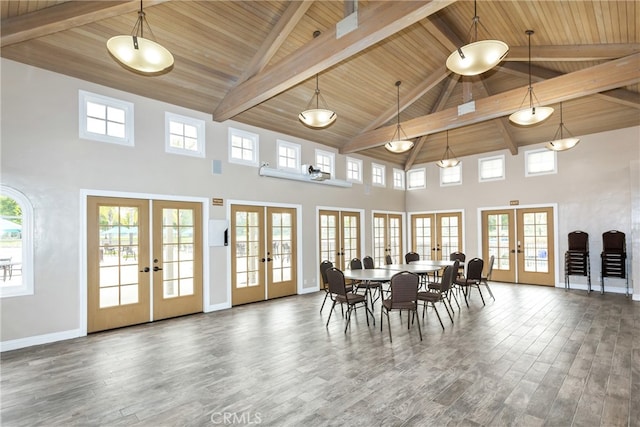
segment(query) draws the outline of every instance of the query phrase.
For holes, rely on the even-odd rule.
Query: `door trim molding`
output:
[[[442,209],[444,210],[422,211],[417,211],[407,212],[406,218],[407,222],[407,229],[411,229],[412,227],[412,217],[419,215],[435,215],[443,213],[461,213],[461,229],[463,234],[461,251],[465,253],[467,235],[466,230],[466,222],[465,209]],[[413,247],[413,232],[409,233],[407,230],[408,235],[406,240],[407,248]]]
[[[209,198],[152,193],[139,193],[131,192],[81,188],[79,192],[80,225],[79,242],[79,300],[79,336],[87,336],[87,330],[88,315],[87,274],[87,205],[88,197],[97,197],[132,198],[150,201],[154,199],[160,200],[179,201],[202,203],[203,259],[203,312],[213,311],[210,304],[210,284],[209,247],[207,243],[209,211]],[[154,309],[151,302],[150,310]],[[152,318],[152,310],[149,317]]]
[[[554,246],[554,276],[556,280],[555,287],[559,287],[564,288],[564,280],[561,280],[559,269],[559,254],[558,237],[559,233],[558,210],[558,203],[543,203],[541,204],[513,205],[506,205],[486,207],[481,207],[477,208],[477,214],[476,218],[477,224],[477,249],[478,253],[482,253],[482,211],[503,210],[511,210],[515,211],[519,209],[544,208],[553,208],[554,234],[553,238]]]

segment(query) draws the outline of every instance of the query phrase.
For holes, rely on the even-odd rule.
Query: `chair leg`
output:
[[[469,308],[468,299],[467,300],[468,287],[466,286],[461,290],[463,290],[463,294],[465,301],[467,307]]]
[[[423,338],[422,336],[420,322],[419,321],[417,322],[418,326],[420,339],[422,342]],[[415,316],[415,311],[414,314]],[[417,307],[416,308],[417,310]]]
[[[474,285],[476,286],[479,292],[481,299],[483,303],[483,305],[486,305],[481,291],[480,286],[479,284]]]
[[[326,292],[324,297],[323,302],[320,309],[320,314],[322,311],[324,306],[329,295],[329,294],[330,293]]]
[[[349,305],[347,311],[347,321],[345,327],[344,333],[346,333],[348,328],[350,324],[351,319],[352,307],[353,306]]]
[[[492,299],[495,301],[495,298],[492,292],[490,287],[489,286],[488,281],[484,280],[486,281],[481,282],[484,284],[488,291]]]
[[[336,303],[336,301],[334,300],[332,305],[328,319],[326,324],[327,328],[332,314],[334,310]]]
[[[444,306],[446,311],[447,311],[448,315],[449,316],[452,323],[452,324],[454,323],[452,315],[447,306],[446,299],[446,297],[443,297],[441,300]]]
[[[435,304],[432,302],[431,304],[434,309],[435,312],[437,316],[443,330],[445,329],[436,307],[435,308]]]
[[[454,289],[450,289],[448,295],[452,296],[458,307],[459,310],[460,308],[460,306],[454,291],[452,290]],[[449,300],[450,306],[453,312],[453,308],[451,304],[450,297]]]

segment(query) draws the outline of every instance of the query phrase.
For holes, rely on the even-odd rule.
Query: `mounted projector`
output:
[[[320,169],[313,166],[314,165],[309,165],[306,169],[306,173],[309,175],[311,180],[316,181],[323,181],[327,180],[331,178],[331,176],[329,173],[321,171]]]

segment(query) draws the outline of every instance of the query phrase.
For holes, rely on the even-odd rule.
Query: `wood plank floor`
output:
[[[640,304],[617,294],[599,294],[542,287],[492,283],[496,299],[483,306],[475,293],[469,309],[456,310],[453,326],[442,308],[440,312],[446,329],[444,333],[431,309],[422,324],[424,341],[420,342],[415,324],[409,331],[396,312],[391,315],[393,343],[389,342],[386,322],[380,332],[380,306],[375,306],[376,324],[367,328],[363,310],[358,310],[347,333],[343,333],[344,320],[337,309],[327,329],[325,324],[329,310],[318,313],[324,293],[292,297],[95,334],[82,338],[2,353],[1,358],[1,422],[2,426],[77,425],[205,426],[210,425],[331,426],[539,426],[640,426]]]

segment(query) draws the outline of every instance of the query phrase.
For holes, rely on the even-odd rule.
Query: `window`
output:
[[[347,157],[346,163],[347,167],[346,172],[348,182],[349,181],[362,183],[362,160],[357,159],[353,158]]]
[[[405,188],[405,173],[404,171],[400,169],[394,168],[393,171],[393,188],[395,189],[404,190]]]
[[[444,168],[440,168],[440,186],[461,185],[462,183],[462,178],[461,173],[462,161],[457,165],[452,167]]]
[[[500,155],[498,156],[489,157],[485,158],[481,158],[478,160],[479,180],[480,182],[498,180],[505,180],[505,155]]]
[[[282,169],[300,172],[301,168],[300,153],[301,149],[300,145],[280,140],[277,140],[277,155],[278,169]]]
[[[231,128],[229,128],[229,162],[253,166],[258,166],[259,158],[259,139],[258,135],[252,133]]]
[[[0,186],[0,276],[0,297],[7,297],[33,294],[34,290],[32,269],[33,263],[33,242],[32,238],[33,222],[33,209],[27,197],[10,187]]]
[[[557,152],[545,149],[538,150],[525,151],[525,176],[532,176],[557,173],[556,162],[556,153]]]
[[[334,177],[335,173],[335,154],[331,152],[315,149],[315,166],[324,172],[330,173],[332,178]]]
[[[372,185],[380,187],[386,187],[385,180],[385,166],[380,164],[372,163]]]
[[[79,137],[84,139],[130,146],[134,146],[133,123],[133,104],[131,103],[79,90]]]
[[[422,189],[426,188],[426,168],[422,168],[418,169],[411,170],[407,172],[407,184],[409,190],[418,189]]]
[[[204,121],[187,117],[177,115],[173,113],[165,112],[165,148],[166,152],[170,153],[201,157],[205,157],[205,126]]]

